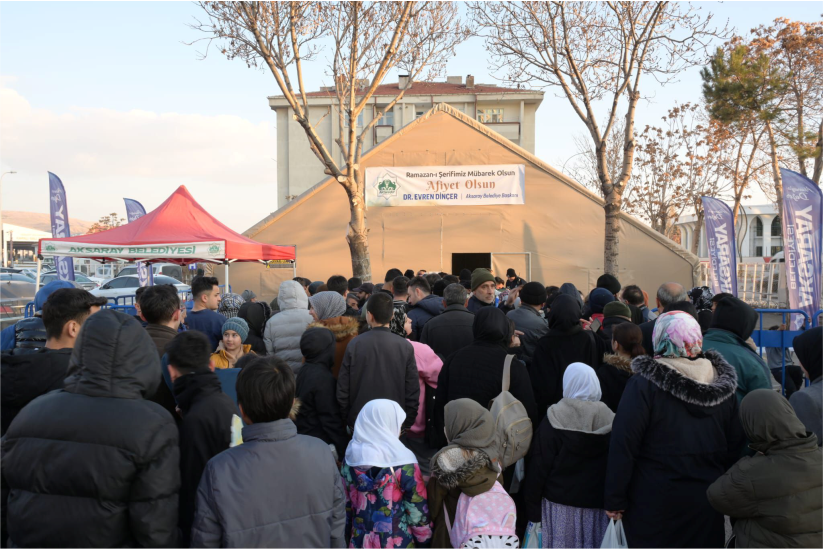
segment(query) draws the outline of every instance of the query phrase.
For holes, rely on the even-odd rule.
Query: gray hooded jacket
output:
[[[308,298],[302,286],[296,281],[288,280],[281,283],[277,300],[280,312],[269,319],[264,330],[264,339],[268,355],[276,356],[284,360],[296,374],[301,366],[303,357],[300,348],[300,340],[308,325],[314,320],[308,310]]]

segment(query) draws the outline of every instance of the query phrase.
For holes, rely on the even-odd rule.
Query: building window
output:
[[[419,118],[421,116],[425,113],[425,109],[422,107],[418,106],[417,108],[416,106],[415,117],[415,118]]]
[[[771,224],[771,230],[772,242],[775,242],[774,238],[778,238],[778,242],[771,246],[771,256],[773,256],[777,253],[783,250],[782,243],[782,225],[780,217],[776,216],[773,220]]]
[[[503,108],[498,108],[490,109],[477,109],[477,120],[483,123],[490,123],[503,122]]]
[[[357,128],[362,128],[363,126],[363,112],[361,111],[357,118]],[[347,128],[349,127],[348,116],[344,116],[345,123]]]
[[[393,108],[387,111],[384,111],[383,115],[379,121],[378,125],[394,126],[394,113]]]
[[[759,217],[755,217],[754,221],[752,225],[751,247],[754,253],[751,255],[754,257],[763,257],[763,231],[764,229],[762,221]]]
[[[776,216],[773,220],[771,224],[771,236],[773,237],[777,236],[778,237],[782,237],[782,226],[780,217]]]

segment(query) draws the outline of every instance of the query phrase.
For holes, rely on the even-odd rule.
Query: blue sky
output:
[[[2,205],[9,210],[48,211],[46,170],[57,172],[66,184],[71,216],[92,220],[111,211],[124,212],[123,195],[142,200],[148,210],[156,206],[180,184],[186,184],[201,203],[234,229],[244,230],[277,207],[275,184],[275,120],[265,96],[279,93],[270,73],[247,68],[241,61],[228,61],[213,48],[205,60],[198,59],[207,44],[185,45],[202,36],[187,26],[200,14],[197,6],[187,2],[110,2],[72,3],[1,2],[0,7],[0,75],[2,82],[0,167],[20,172],[5,179]],[[576,152],[571,137],[584,129],[565,101],[549,91],[538,113],[537,156],[558,166]],[[820,19],[821,2],[705,2],[697,4],[743,32],[781,16],[805,21]],[[648,78],[644,83],[654,98],[641,109],[638,124],[655,123],[673,103],[698,100],[700,91],[699,70],[684,72],[679,83],[660,89]],[[487,57],[480,38],[462,44],[446,72],[457,75],[474,74],[478,82],[495,82],[487,68]],[[307,75],[307,84],[316,89],[327,79],[320,62]]]

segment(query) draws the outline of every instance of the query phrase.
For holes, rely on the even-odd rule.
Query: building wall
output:
[[[440,102],[446,102],[469,117],[476,118],[477,109],[503,109],[504,124],[488,124],[491,128],[533,154],[535,150],[535,115],[540,103],[527,103],[522,99],[506,100],[485,98],[468,94],[459,96],[408,96],[394,107],[393,131],[397,131]],[[325,178],[322,164],[310,148],[304,130],[293,118],[289,108],[277,106],[278,207],[285,205],[294,197],[304,192]],[[335,141],[339,136],[339,117],[334,107],[329,105],[310,105],[310,120],[317,125],[316,131],[341,166],[345,165],[345,159],[342,151]],[[384,103],[366,106],[362,114],[362,127],[358,126],[358,134],[371,122],[378,112],[384,108]],[[375,146],[375,131],[369,130],[364,139],[364,153]]]
[[[770,205],[743,206],[738,222],[738,227],[744,227],[745,231],[738,229],[737,233],[738,251],[739,256],[746,262],[758,262],[771,257],[778,251],[782,250],[782,229],[772,232],[772,224],[775,219],[780,223],[775,206]],[[690,249],[694,238],[695,222],[690,215],[677,224],[684,236],[683,243],[684,248]],[[698,256],[704,261],[708,261],[708,251],[704,225],[701,230]],[[758,237],[756,228],[758,219],[763,225],[762,237]],[[762,248],[758,254],[758,246]]]
[[[451,272],[452,253],[532,252],[532,279],[556,285],[571,281],[584,291],[592,287],[603,270],[604,211],[599,202],[580,186],[571,187],[550,173],[465,123],[444,112],[437,112],[363,158],[363,167],[489,164],[526,164],[526,205],[370,208],[367,215],[373,281],[380,282],[388,268],[443,270]],[[332,183],[318,186],[295,203],[275,214],[275,221],[256,232],[248,232],[247,236],[264,243],[297,244],[297,274],[314,280],[325,280],[332,274],[352,275],[350,256],[345,237],[349,216],[346,195],[340,184]],[[692,283],[693,264],[655,237],[625,220],[621,237],[621,283],[637,283],[651,292],[662,282],[677,281],[685,285]],[[249,263],[231,266],[231,280],[234,290],[252,289],[265,299],[274,298],[276,274],[268,273],[262,266]]]

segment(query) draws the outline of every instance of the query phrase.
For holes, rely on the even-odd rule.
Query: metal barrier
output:
[[[29,318],[33,316],[34,316],[35,308],[35,304],[32,300],[32,302],[28,302],[25,306],[24,313],[24,318]]]
[[[228,286],[228,292],[225,291],[226,286],[224,285],[219,285],[220,291],[221,294],[232,293],[232,287],[230,283]]]
[[[134,316],[138,313],[135,307],[131,305],[110,305],[106,307],[107,309],[119,311],[130,316]]]
[[[785,397],[786,366],[785,359],[785,350],[792,346],[794,338],[805,332],[798,330],[763,330],[763,314],[782,314],[782,319],[781,324],[787,324],[786,319],[786,314],[799,314],[803,316],[804,320],[803,324],[804,330],[809,328],[812,325],[808,315],[804,311],[795,309],[755,309],[759,316],[759,329],[752,334],[752,338],[759,349],[759,354],[762,358],[764,347],[775,348],[781,348],[781,391]],[[807,378],[805,382],[807,385],[809,381]]]

